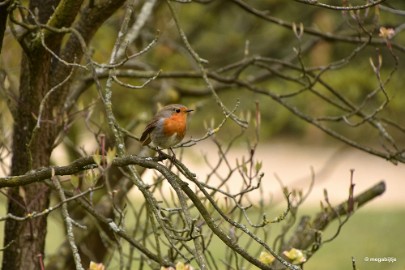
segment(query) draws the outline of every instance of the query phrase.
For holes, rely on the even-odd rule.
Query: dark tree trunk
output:
[[[39,127],[35,129],[39,112],[40,103],[50,87],[49,78],[52,56],[36,42],[25,39],[26,50],[22,60],[20,82],[20,91],[14,125],[13,138],[11,175],[23,174],[32,169],[49,165],[50,157],[56,135],[56,129],[49,109],[43,110]],[[3,269],[40,269],[40,263],[43,258],[47,224],[47,215],[38,218],[21,222],[8,220],[5,225],[5,245],[12,243],[4,252]],[[49,187],[42,183],[36,183],[22,187],[9,189],[8,213],[18,216],[24,216],[33,212],[40,212],[49,207]],[[51,14],[49,10],[38,8],[38,14],[40,22],[45,22]],[[33,1],[30,8],[35,8],[40,4]],[[58,44],[52,44],[52,48],[57,48]],[[48,1],[48,9],[53,5]]]
[[[12,153],[13,151],[11,174],[16,175],[23,174],[32,169],[49,165],[50,156],[55,138],[55,132],[50,115],[44,111],[39,129],[34,133],[40,103],[48,88],[48,78],[50,63],[50,56],[46,52],[39,50],[36,56],[24,57],[21,70],[20,89],[20,95],[18,103],[18,108],[14,125]],[[40,262],[44,250],[47,222],[47,215],[20,223],[9,219],[5,225],[5,245],[12,243],[4,252],[3,269],[40,269]],[[18,216],[24,216],[33,212],[40,212],[49,207],[49,187],[42,183],[36,183],[22,187],[9,189],[8,194],[9,198],[8,213]]]
[[[39,127],[36,127],[39,115],[39,108],[45,96],[50,89],[65,79],[71,71],[71,67],[65,65],[52,56],[42,45],[39,39],[38,32],[26,33],[20,41],[24,50],[21,66],[19,97],[14,121],[11,176],[24,174],[30,170],[49,165],[51,155],[57,135],[63,126],[64,102],[70,90],[71,81],[59,88],[46,100],[44,108],[40,116]],[[18,269],[31,270],[40,270],[44,257],[44,250],[47,227],[47,215],[22,222],[13,220],[7,220],[5,226],[4,246],[7,246],[3,255],[2,270]],[[41,212],[49,207],[50,188],[45,183],[36,183],[21,187],[8,189],[8,213],[17,216],[21,217],[33,212]],[[54,16],[60,0],[31,0],[29,4],[30,9],[40,23],[45,24],[52,23],[51,27],[58,28],[71,26],[80,10],[83,0],[77,0],[65,1],[58,16]],[[108,19],[126,0],[117,0],[115,1],[101,1],[94,5],[83,7],[81,16],[74,26],[81,34],[87,44],[102,23]],[[67,62],[80,61],[83,55],[83,49],[75,35],[71,35],[65,45],[61,47],[63,34],[48,32],[45,40],[46,46]],[[61,264],[67,267],[70,262],[66,261]],[[27,19],[34,24],[32,18]],[[103,256],[106,252],[98,252]],[[103,246],[90,244],[94,246]]]
[[[35,35],[28,34],[22,42],[25,51],[22,59],[20,80],[19,97],[14,121],[11,175],[18,175],[23,174],[33,169],[49,165],[50,157],[57,132],[53,111],[49,106],[45,106],[41,118],[40,125],[36,128],[40,104],[46,94],[51,88],[49,76],[51,69],[52,55],[35,39]],[[2,270],[18,269],[31,270],[41,269],[43,258],[47,228],[47,214],[34,219],[30,219],[23,222],[11,220],[6,220],[4,245],[8,247],[4,250]],[[18,216],[24,216],[33,212],[41,212],[49,207],[50,188],[43,183],[36,183],[8,190],[8,213]],[[30,4],[30,10],[35,10],[40,23],[46,23],[59,2],[54,0],[41,1],[33,0]],[[60,42],[57,38],[53,43],[49,43],[49,47],[57,53]]]

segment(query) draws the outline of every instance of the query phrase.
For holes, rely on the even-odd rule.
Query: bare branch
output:
[[[204,80],[211,92],[217,103],[222,109],[225,115],[230,115],[231,119],[236,122],[240,126],[245,128],[247,127],[247,123],[239,118],[235,115],[229,111],[223,103],[215,90],[208,77],[207,72],[203,65],[207,63],[207,61],[199,56],[191,46],[185,34],[180,25],[178,20],[177,15],[169,0],[166,1],[169,7],[181,38],[187,49],[190,54],[196,62],[202,74]]]
[[[386,1],[387,0],[370,1],[372,2],[363,5],[351,6],[339,6],[331,5],[319,2],[318,0],[294,0],[294,1],[305,4],[317,6],[324,8],[335,10],[346,11],[351,10],[355,10],[366,9],[375,6],[379,5]]]
[[[52,180],[55,187],[59,194],[59,196],[62,202],[62,212],[63,218],[65,222],[67,230],[67,235],[73,255],[74,260],[76,267],[76,269],[80,270],[84,270],[84,269],[81,263],[81,259],[75,241],[75,239],[73,231],[73,224],[76,224],[75,223],[68,213],[68,209],[66,203],[66,198],[60,183],[58,179],[54,175],[53,170],[52,172]]]
[[[333,33],[324,33],[320,31],[314,29],[310,27],[305,27],[304,32],[311,35],[323,38],[324,40],[331,41],[336,41],[359,44],[366,42],[368,42],[368,37],[363,38],[361,37],[353,37],[341,35]],[[287,28],[292,29],[293,24],[277,18],[270,16],[265,12],[256,9],[251,6],[240,0],[230,0],[248,12],[258,17],[273,23],[280,26]],[[384,45],[385,41],[382,39],[373,39],[369,41],[369,44],[374,45]],[[396,43],[393,43],[392,46],[403,53],[405,52],[405,47],[400,45]]]
[[[299,226],[283,249],[283,250],[287,250],[292,247],[300,249],[307,249],[315,240],[316,235],[316,231],[322,231],[334,220],[340,216],[344,216],[348,214],[348,202],[346,201],[334,207],[333,206],[333,211],[323,211],[319,213],[314,217],[311,222],[308,218],[304,226]],[[353,201],[359,208],[371,200],[381,195],[385,192],[386,188],[385,182],[381,181],[358,195],[353,197]],[[307,225],[312,224],[312,227]]]

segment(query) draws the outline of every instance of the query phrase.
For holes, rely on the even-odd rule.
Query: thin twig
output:
[[[248,124],[247,122],[239,118],[228,109],[223,103],[213,86],[208,77],[207,72],[203,65],[207,63],[207,61],[199,56],[192,47],[189,42],[186,35],[180,25],[176,12],[171,4],[170,0],[167,0],[166,2],[170,10],[178,31],[183,42],[187,50],[196,62],[202,74],[204,80],[211,92],[214,98],[223,111],[224,115],[229,115],[232,120],[239,125],[244,128],[246,128]]]
[[[70,217],[67,206],[65,194],[58,179],[55,176],[54,171],[52,171],[52,181],[55,187],[59,194],[59,196],[62,202],[62,215],[65,222],[66,227],[67,231],[67,236],[71,249],[76,267],[77,270],[84,270],[84,269],[81,263],[81,260],[78,249],[75,242],[75,239],[73,231],[73,226],[76,222]]]
[[[387,0],[371,1],[368,3],[363,5],[351,6],[338,6],[322,3],[316,0],[294,0],[294,1],[305,4],[310,5],[312,5],[324,8],[335,10],[343,11],[356,10],[367,9],[371,7],[379,5],[386,1]]]

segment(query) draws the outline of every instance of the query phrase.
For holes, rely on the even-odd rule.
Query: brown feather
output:
[[[142,134],[140,138],[140,142],[141,142],[143,146],[147,145],[151,142],[151,138],[150,136],[151,132],[155,129],[157,120],[155,120],[151,122],[145,127],[145,129]]]
[[[171,104],[163,108],[153,117],[152,121],[148,123],[140,138],[140,142],[141,142],[143,146],[147,145],[152,142],[157,146],[164,148],[168,148],[180,142],[184,138],[186,130],[186,126],[187,114],[194,110],[189,109],[183,105],[179,104]],[[177,136],[173,137],[174,133]]]

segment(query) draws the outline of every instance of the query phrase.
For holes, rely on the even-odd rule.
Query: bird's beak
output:
[[[194,111],[193,109],[189,109],[185,110],[186,114],[187,113]]]

